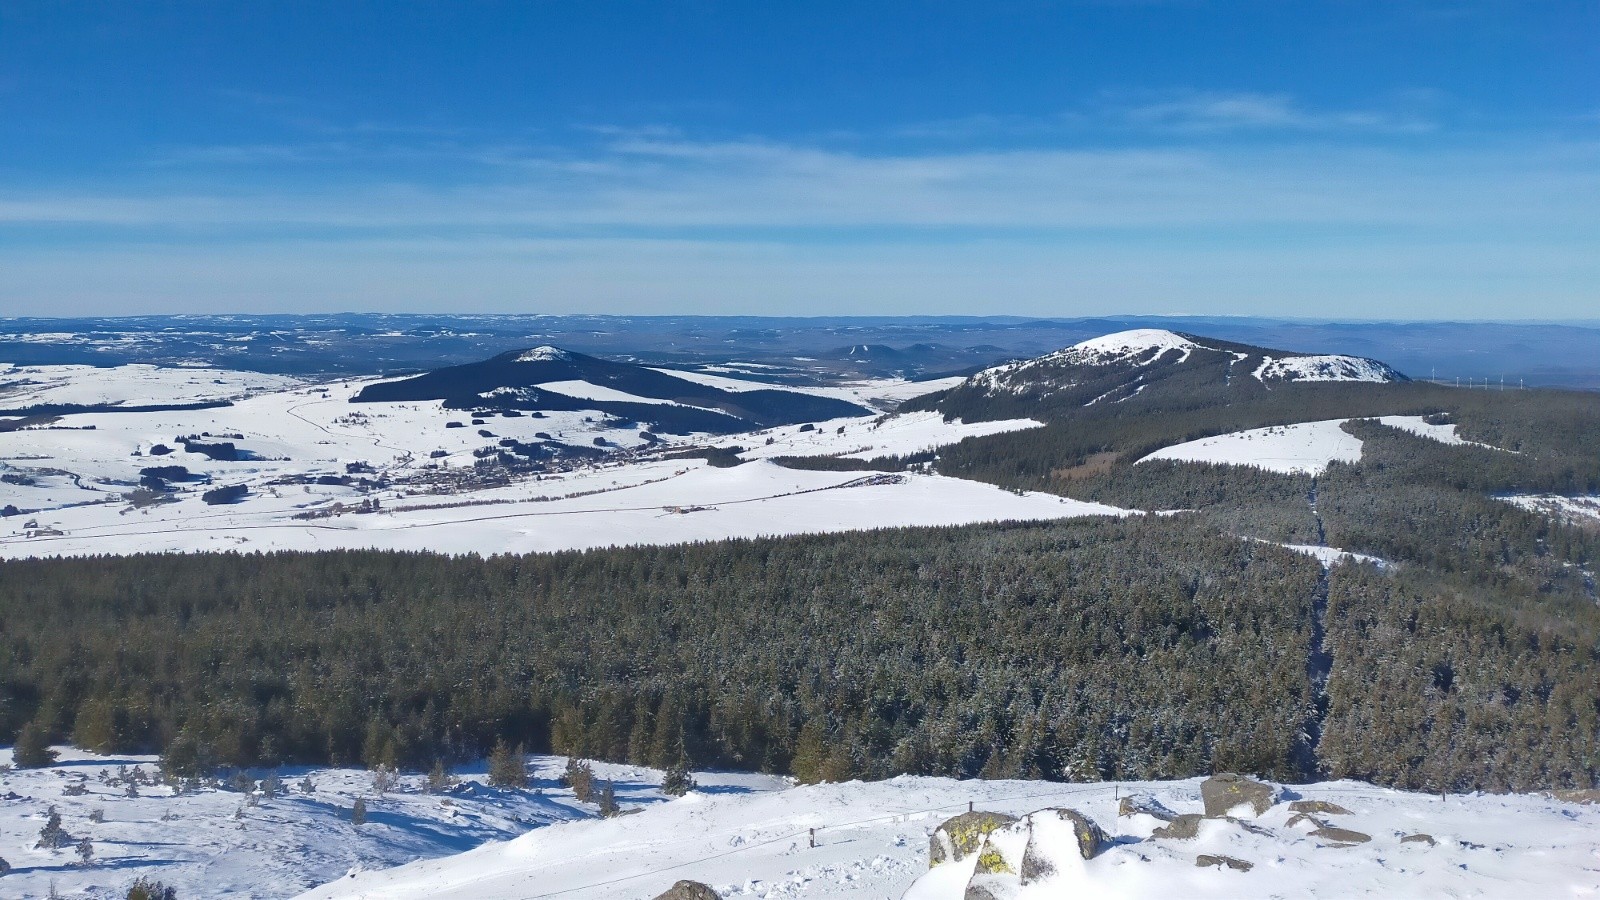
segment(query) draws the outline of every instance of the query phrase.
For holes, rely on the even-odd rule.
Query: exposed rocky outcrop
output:
[[[1289,808],[1292,812],[1334,815],[1351,815],[1351,811],[1337,804],[1322,800],[1296,800],[1289,803]]]
[[[1295,813],[1285,823],[1286,827],[1293,828],[1308,823],[1314,829],[1318,829],[1328,827],[1329,823],[1310,814],[1306,813]]]
[[[1406,835],[1400,838],[1400,843],[1404,844],[1409,843],[1424,843],[1431,847],[1437,845],[1437,842],[1432,835],[1424,833],[1415,833]]]
[[[973,811],[950,818],[936,828],[930,837],[929,857],[930,868],[949,862],[958,862],[979,851],[988,835],[992,832],[1016,822],[1018,818],[1006,814],[982,811]]]
[[[1199,825],[1205,818],[1198,814],[1183,814],[1174,817],[1166,826],[1158,827],[1152,834],[1152,838],[1158,838],[1180,840],[1189,840],[1197,837]]]
[[[1109,841],[1102,829],[1085,815],[1073,809],[1056,808],[1041,810],[992,832],[985,838],[965,893],[966,900],[999,900],[1026,886],[1047,883],[1074,870],[1081,871],[1084,862],[1096,856]]]
[[[1228,817],[1242,806],[1248,806],[1254,816],[1263,815],[1277,800],[1279,792],[1275,786],[1257,781],[1237,774],[1219,774],[1205,780],[1200,787],[1206,818]]]
[[[1337,846],[1350,846],[1368,842],[1372,839],[1370,835],[1344,828],[1329,826],[1325,826],[1312,831],[1311,835]]]
[[[1248,861],[1225,855],[1203,854],[1196,857],[1196,867],[1203,867],[1219,866],[1238,871],[1246,872],[1252,869],[1254,864]]]

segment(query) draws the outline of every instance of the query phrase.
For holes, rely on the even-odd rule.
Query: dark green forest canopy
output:
[[[163,556],[0,562],[0,734],[38,721],[58,737],[103,750],[182,749],[182,758],[219,765],[267,765],[289,761],[416,765],[477,756],[502,737],[538,749],[659,765],[681,761],[794,773],[806,779],[915,773],[1080,779],[1178,777],[1227,768],[1286,778],[1354,775],[1402,785],[1436,787],[1590,785],[1600,773],[1593,726],[1600,619],[1590,602],[1527,588],[1522,580],[1487,586],[1415,572],[1401,579],[1351,566],[1334,570],[1329,640],[1335,647],[1328,730],[1315,748],[1307,725],[1318,713],[1306,664],[1321,567],[1305,556],[1223,534],[1197,516],[931,529],[485,559],[386,553]],[[1441,658],[1470,660],[1472,673],[1412,686],[1427,695],[1397,704],[1394,679]],[[1456,715],[1449,747],[1513,737],[1558,752],[1467,755],[1439,749],[1440,716]],[[1496,715],[1474,718],[1466,708],[1492,693]],[[1437,637],[1440,627],[1468,634],[1456,643]],[[1376,632],[1384,645],[1361,647]]]
[[[1457,424],[1460,437],[1512,451],[1524,459],[1507,459],[1498,480],[1483,483],[1488,490],[1600,493],[1600,393],[1547,390],[1509,391],[1462,390],[1418,382],[1388,383],[1293,383],[1269,390],[1201,384],[1181,392],[1146,391],[1122,403],[1081,406],[1026,405],[1006,396],[991,397],[966,391],[920,398],[912,403],[969,421],[1025,417],[1044,420],[1044,427],[969,439],[939,451],[936,468],[944,474],[977,479],[1009,487],[1054,491],[1079,496],[1088,483],[1110,470],[1127,468],[1153,451],[1177,443],[1249,429],[1300,422],[1399,415],[1426,415]],[[890,467],[899,460],[881,460]]]

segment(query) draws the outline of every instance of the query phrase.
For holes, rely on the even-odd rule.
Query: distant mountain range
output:
[[[484,361],[442,368],[404,379],[373,384],[360,391],[351,402],[443,401],[446,408],[468,410],[531,410],[554,411],[595,410],[619,418],[643,422],[653,431],[669,433],[736,433],[773,426],[872,414],[870,410],[847,401],[784,389],[729,390],[636,364],[605,360],[548,345],[531,349],[506,352]]]
[[[972,372],[1012,359],[1036,357],[1082,340],[1122,330],[1155,328],[1257,346],[1381,359],[1417,379],[1521,385],[1600,389],[1600,322],[1346,322],[1237,317],[1130,316],[1086,318],[961,317],[558,316],[501,315],[338,314],[306,316],[185,316],[79,319],[0,319],[0,363],[112,365],[130,363],[216,367],[283,374],[396,374],[481,360],[509,350],[547,344],[606,358],[673,367],[736,362],[761,364],[770,381],[792,385],[818,384],[837,377],[901,376],[919,378]]]

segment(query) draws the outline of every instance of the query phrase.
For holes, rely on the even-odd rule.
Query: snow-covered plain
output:
[[[982,484],[918,472],[875,477],[870,473],[797,471],[766,462],[769,457],[824,455],[868,457],[926,451],[974,436],[1039,425],[1031,420],[962,424],[928,413],[878,415],[766,430],[749,435],[693,436],[654,446],[635,424],[617,422],[597,411],[556,412],[478,419],[435,402],[349,403],[371,379],[312,384],[244,373],[143,367],[34,369],[28,379],[55,384],[51,394],[30,393],[31,402],[160,400],[231,399],[233,405],[209,409],[75,414],[0,435],[0,507],[14,506],[17,514],[0,519],[0,557],[172,551],[376,548],[468,553],[523,552],[891,527],[1119,514],[1123,511],[1042,494],[1015,494]],[[505,439],[532,443],[547,439],[585,447],[600,441],[617,452],[606,459],[540,475],[486,476],[476,456]],[[945,383],[892,380],[814,389],[818,393],[890,403]],[[142,468],[183,466],[196,478],[162,497],[133,502]],[[672,450],[693,445],[745,446],[745,465],[717,469],[698,459],[664,459]],[[236,444],[244,459],[216,460],[177,441],[186,436]],[[239,504],[207,505],[200,497],[206,489],[242,485],[250,492]],[[614,398],[604,386],[575,382],[549,386],[569,396]]]
[[[960,900],[966,882],[960,863],[928,873],[928,836],[941,822],[969,807],[1018,815],[1048,807],[1070,807],[1085,813],[1112,837],[1113,845],[1085,865],[1082,896],[1112,898],[1381,897],[1582,897],[1600,892],[1600,857],[1594,852],[1600,809],[1529,795],[1421,796],[1346,781],[1293,787],[1287,795],[1335,802],[1352,812],[1320,817],[1371,836],[1370,842],[1347,848],[1308,833],[1315,825],[1291,824],[1288,803],[1279,803],[1245,826],[1222,820],[1204,822],[1195,840],[1150,839],[1160,821],[1146,815],[1118,818],[1118,797],[1145,795],[1176,812],[1200,812],[1199,779],[1172,782],[1072,784],[903,777],[882,782],[824,785],[761,793],[695,794],[616,819],[564,823],[454,856],[343,878],[307,893],[303,900],[541,900],[545,898],[652,898],[681,878],[707,883],[724,898],[900,898]],[[1201,853],[1224,854],[1255,863],[1248,873],[1195,865]],[[1428,833],[1436,843],[1400,843],[1402,835]]]
[[[290,377],[248,372],[200,368],[170,368],[145,365],[131,365],[115,367],[71,366],[20,366],[0,362],[0,409],[16,409],[49,404],[144,406],[162,404],[183,404],[235,399],[266,391],[290,389],[302,383]]]

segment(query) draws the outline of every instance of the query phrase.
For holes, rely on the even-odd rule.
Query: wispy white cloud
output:
[[[110,192],[0,189],[0,223],[196,228],[261,227],[349,229],[600,228],[972,228],[1005,229],[1227,228],[1273,226],[1461,228],[1592,226],[1600,216],[1600,148],[1576,142],[1417,150],[1328,146],[1059,150],[1000,150],[875,154],[767,141],[704,141],[624,135],[587,152],[535,152],[523,147],[436,147],[426,175],[339,176],[301,181],[229,179],[211,191],[124,187]],[[241,160],[293,157],[293,148],[266,147],[217,153]],[[316,145],[304,153],[340,152],[338,145]],[[453,170],[442,179],[432,166]]]
[[[1332,110],[1309,108],[1288,94],[1199,92],[1185,94],[1113,109],[1112,113],[1132,125],[1190,133],[1287,131],[1419,134],[1435,130],[1437,123],[1414,111],[1381,108]]]
[[[425,174],[379,167],[373,177],[251,178],[293,148],[240,152],[225,178],[186,179],[177,163],[159,179],[98,191],[0,187],[0,233],[28,239],[0,241],[0,309],[7,311],[193,308],[198,298],[218,309],[429,308],[443,302],[479,309],[652,311],[766,308],[773,311],[1000,311],[1045,314],[1191,308],[1195,312],[1262,312],[1281,302],[1333,304],[1352,315],[1428,315],[1426,304],[1456,298],[1451,314],[1505,315],[1505,298],[1535,296],[1578,309],[1600,280],[1592,239],[1600,230],[1600,144],[1547,140],[1465,146],[1310,141],[1266,146],[1228,141],[1156,148],[925,150],[889,153],[771,140],[697,140],[671,129],[599,131],[583,150],[520,144],[428,143]],[[1292,103],[1233,104],[1212,117],[1269,122],[1299,115]],[[333,141],[306,151],[363,156],[365,144]],[[189,164],[208,173],[216,163],[201,158]]]

